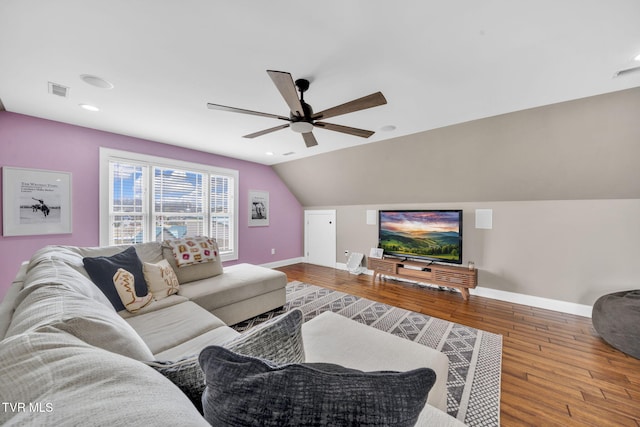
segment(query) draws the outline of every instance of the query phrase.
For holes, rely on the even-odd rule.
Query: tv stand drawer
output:
[[[398,270],[398,274],[404,276],[408,277],[412,277],[424,280],[429,281],[433,280],[433,273],[431,269],[425,270],[421,270],[401,267]]]

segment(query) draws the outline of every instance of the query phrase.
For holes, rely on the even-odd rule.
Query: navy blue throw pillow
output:
[[[107,297],[117,312],[125,308],[113,282],[113,278],[118,269],[121,268],[129,272],[134,276],[136,295],[140,297],[148,295],[148,289],[144,277],[142,264],[133,245],[122,252],[110,257],[96,257],[92,258],[88,257],[83,258],[83,262],[86,270],[92,280],[101,290]]]

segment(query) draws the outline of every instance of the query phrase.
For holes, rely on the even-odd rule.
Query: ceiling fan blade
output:
[[[225,111],[239,113],[247,114],[265,117],[274,118],[282,120],[290,121],[290,118],[288,117],[267,113],[260,112],[238,108],[232,107],[216,104],[211,103],[207,103],[207,107],[210,109]]]
[[[303,138],[308,149],[309,148],[318,145],[318,143],[313,134],[314,133],[308,132],[310,133],[302,133]]]
[[[329,130],[335,131],[348,134],[365,138],[372,136],[376,132],[367,130],[350,127],[334,124],[323,122],[315,122],[314,125],[315,126]]]
[[[245,138],[253,138],[261,136],[270,133],[286,128],[290,126],[290,124],[283,124],[285,125],[281,125],[271,128],[267,129],[243,136]]]
[[[313,119],[325,119],[353,112],[378,106],[386,104],[387,102],[385,98],[381,92],[377,92],[361,98],[339,105],[317,113],[312,116]]]
[[[267,70],[267,72],[287,104],[293,114],[302,117],[305,115],[300,101],[298,95],[294,81],[290,73],[279,71]]]

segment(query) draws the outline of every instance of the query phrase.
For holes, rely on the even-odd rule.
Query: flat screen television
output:
[[[380,210],[379,215],[379,248],[384,249],[384,254],[402,258],[426,260],[458,264],[462,264],[462,210]]]

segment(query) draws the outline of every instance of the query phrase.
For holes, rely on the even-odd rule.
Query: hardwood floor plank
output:
[[[640,361],[612,348],[598,336],[591,324],[591,319],[513,303],[494,300],[473,295],[464,303],[460,294],[391,279],[371,281],[371,276],[363,275],[356,276],[344,271],[307,264],[297,264],[279,268],[287,274],[290,281],[297,280],[340,291],[491,332],[503,335],[502,379],[501,390],[501,426],[640,426]]]

